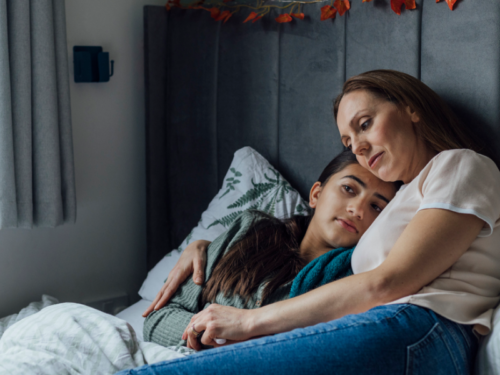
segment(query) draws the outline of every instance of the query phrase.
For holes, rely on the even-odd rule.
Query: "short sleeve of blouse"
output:
[[[500,172],[492,160],[471,150],[462,149],[443,151],[430,161],[422,172],[424,172],[419,185],[423,198],[419,210],[433,208],[445,209],[459,213],[475,215],[484,221],[485,225],[481,231],[479,237],[487,237],[492,233],[496,222],[500,216]]]

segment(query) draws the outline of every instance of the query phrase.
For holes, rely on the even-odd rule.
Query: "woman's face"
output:
[[[416,134],[414,126],[419,120],[419,116],[408,107],[404,111],[393,103],[379,98],[364,90],[358,90],[345,95],[340,102],[337,117],[337,122],[343,144],[347,147],[351,148],[361,165],[384,181],[394,181],[401,180],[407,183],[417,176],[421,170],[432,157],[424,144]]]
[[[317,181],[313,186],[310,193],[310,206],[315,209],[310,226],[315,237],[327,247],[335,248],[340,247],[352,247],[357,243],[362,235],[394,196],[396,192],[395,184],[382,181],[357,163],[348,166],[341,171],[333,175],[323,186]]]

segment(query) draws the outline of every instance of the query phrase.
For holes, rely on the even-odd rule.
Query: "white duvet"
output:
[[[138,340],[132,327],[126,321],[83,305],[71,303],[64,303],[47,307],[37,313],[19,321],[8,328],[0,340],[0,374],[46,375],[87,374],[113,374],[119,371],[161,361],[182,357],[187,354],[155,344]]]

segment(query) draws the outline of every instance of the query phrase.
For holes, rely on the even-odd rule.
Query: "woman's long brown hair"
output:
[[[402,109],[407,105],[420,116],[420,120],[416,129],[418,135],[423,139],[430,149],[439,152],[452,149],[468,148],[491,158],[497,162],[496,157],[492,150],[488,149],[470,127],[466,127],[444,100],[430,88],[419,80],[408,74],[392,70],[373,70],[351,77],[344,83],[342,91],[337,97],[334,103],[334,116],[336,121],[341,99],[348,93],[359,90],[365,90],[380,98],[394,103]]]
[[[245,236],[233,245],[220,260],[215,267],[202,293],[202,306],[208,302],[213,302],[219,293],[223,292],[226,297],[240,295],[247,303],[263,282],[267,282],[262,294],[262,302],[283,285],[294,279],[301,269],[305,266],[305,262],[300,255],[300,245],[310,222],[311,216],[296,216],[283,220],[277,219],[264,213],[260,213],[263,219],[254,221]],[[339,172],[349,165],[358,163],[355,156],[350,150],[345,150],[334,158],[323,171],[318,180],[323,186],[331,176]]]

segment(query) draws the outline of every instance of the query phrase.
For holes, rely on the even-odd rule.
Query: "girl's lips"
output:
[[[350,232],[354,233],[358,233],[357,229],[356,228],[352,222],[349,222],[339,218],[337,220],[340,225],[345,229]]]
[[[381,152],[371,157],[368,163],[370,167],[371,168],[373,169],[374,167],[380,159],[382,155],[385,152]]]

